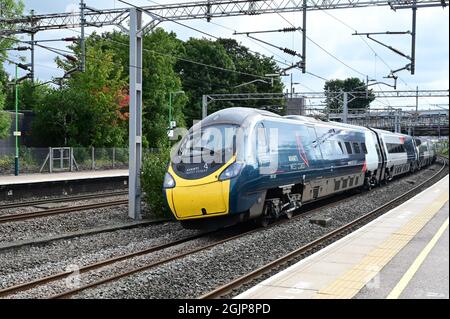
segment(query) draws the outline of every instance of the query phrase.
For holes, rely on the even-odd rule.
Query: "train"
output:
[[[167,203],[175,218],[186,228],[218,229],[253,219],[264,226],[282,217],[291,218],[294,212],[307,203],[354,189],[369,189],[389,182],[400,175],[415,172],[436,161],[436,147],[430,140],[382,130],[336,122],[323,121],[309,117],[294,115],[281,116],[268,111],[250,108],[234,107],[215,112],[193,126],[173,150],[164,179],[163,190]]]

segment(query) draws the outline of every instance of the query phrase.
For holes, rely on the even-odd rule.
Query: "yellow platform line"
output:
[[[441,226],[438,231],[433,237],[427,245],[421,252],[410,267],[387,297],[387,299],[395,299],[399,298],[401,294],[407,286],[426,258],[449,225],[449,218],[448,217],[444,223]]]
[[[425,209],[414,217],[405,225],[396,231],[388,238],[378,246],[368,253],[362,260],[333,282],[327,286],[318,291],[314,298],[335,298],[344,299],[351,298],[359,292],[369,281],[373,279],[384,266],[405,246],[411,241],[414,237],[425,225],[440,209],[449,199],[449,193],[446,191],[440,195]],[[366,271],[365,275],[361,277],[361,270]]]

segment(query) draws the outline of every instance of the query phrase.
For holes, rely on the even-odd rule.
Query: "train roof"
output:
[[[251,117],[262,116],[281,118],[281,116],[271,112],[265,110],[261,110],[252,108],[238,107],[233,107],[220,110],[208,116],[202,121],[202,125],[216,124],[225,123],[236,124],[241,125],[243,122]]]
[[[304,116],[298,115],[287,115],[282,117],[288,119],[299,120],[305,122],[319,123],[324,121],[311,117]]]
[[[385,130],[373,128],[371,128],[375,131],[382,134],[389,135],[404,136],[411,137],[411,136],[406,134],[395,132],[393,132]]]
[[[362,130],[370,130],[367,127],[355,125],[346,123],[331,121],[327,122],[335,126],[339,127],[355,129]]]

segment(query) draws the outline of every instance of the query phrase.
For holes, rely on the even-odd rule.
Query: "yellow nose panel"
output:
[[[172,188],[172,201],[174,213],[178,219],[195,218],[201,217],[207,215],[220,215],[228,213],[229,189],[230,180],[225,181],[218,181],[202,185],[179,187]]]
[[[215,215],[226,215],[229,211],[229,202],[230,180],[220,181],[218,178],[221,172],[226,169],[229,165],[235,161],[236,157],[234,155],[225,165],[215,172],[202,178],[189,180],[177,176],[170,165],[168,171],[172,176],[176,182],[176,186],[171,189],[166,189],[166,196],[171,209],[177,219],[183,219],[200,218]]]

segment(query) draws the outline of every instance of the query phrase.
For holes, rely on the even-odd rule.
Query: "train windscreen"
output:
[[[196,179],[207,176],[217,170],[230,160],[235,155],[236,149],[236,135],[239,126],[230,124],[219,124],[209,126],[196,130],[191,131],[188,135],[184,137],[179,147],[176,155],[172,160],[172,166],[176,174],[183,178],[190,179]]]

